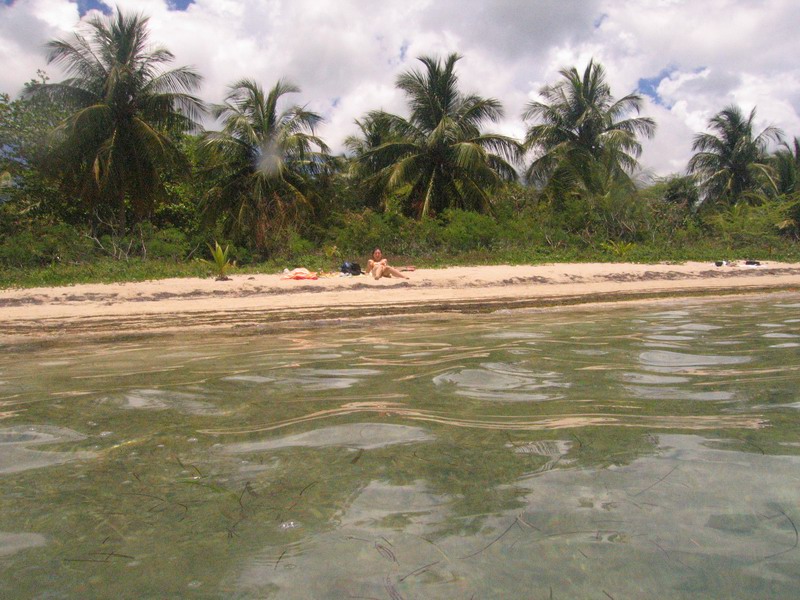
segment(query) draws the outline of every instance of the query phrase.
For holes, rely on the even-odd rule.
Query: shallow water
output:
[[[403,319],[287,332],[146,337],[6,346],[0,357],[0,597],[39,598],[512,598],[795,598],[800,596],[800,504],[800,296],[717,303],[676,302],[622,308]]]

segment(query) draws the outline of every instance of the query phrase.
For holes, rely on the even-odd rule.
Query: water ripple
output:
[[[700,355],[666,351],[648,351],[640,353],[639,357],[640,362],[645,366],[667,369],[679,369],[689,367],[699,367],[716,366],[738,364],[742,364],[752,361],[751,357],[743,356]]]
[[[379,423],[355,423],[326,427],[281,438],[231,444],[225,447],[225,453],[238,454],[293,447],[330,447],[334,446],[369,450],[393,445],[433,441],[436,438],[423,428]]]
[[[84,435],[70,429],[51,426],[37,425],[35,426],[16,426],[0,429],[0,474],[8,474],[66,463],[71,461],[95,457],[96,453],[83,451],[77,452],[61,452],[32,450],[27,447],[33,445],[50,444],[79,441],[85,439]]]
[[[438,386],[449,384],[456,386],[455,394],[481,400],[494,401],[514,401],[518,402],[551,400],[563,397],[563,394],[552,394],[549,390],[569,388],[570,384],[564,381],[561,373],[551,372],[536,372],[530,371],[517,364],[497,363],[482,363],[479,369],[466,369],[442,374],[433,378],[433,383]]]

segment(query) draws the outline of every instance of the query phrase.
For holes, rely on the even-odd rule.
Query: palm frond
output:
[[[642,98],[636,94],[630,94],[618,100],[613,99],[603,66],[591,60],[581,74],[575,67],[561,69],[561,80],[557,84],[546,86],[539,91],[543,101],[533,101],[526,104],[522,119],[534,121],[526,130],[524,146],[534,157],[526,173],[528,180],[540,186],[547,186],[549,178],[558,176],[557,189],[566,190],[565,185],[570,182],[586,189],[596,188],[597,179],[593,173],[613,174],[623,180],[637,167],[636,159],[641,153],[640,137],[652,137],[655,131],[655,121],[646,117],[625,117],[632,112],[639,113]]]

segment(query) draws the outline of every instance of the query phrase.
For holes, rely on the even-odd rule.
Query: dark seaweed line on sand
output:
[[[48,336],[104,336],[169,334],[173,330],[230,329],[268,333],[319,326],[334,326],[359,320],[392,315],[470,314],[489,313],[505,309],[557,308],[602,303],[674,298],[722,297],[784,292],[797,293],[800,289],[795,285],[701,289],[656,290],[635,292],[609,292],[528,298],[515,298],[501,297],[479,300],[475,299],[415,302],[387,304],[382,302],[355,308],[349,305],[321,306],[298,309],[260,309],[131,315],[127,317],[113,316],[24,320],[5,323],[0,330],[0,335],[11,336],[41,335]]]
[[[399,282],[395,284],[375,286],[367,283],[357,282],[347,286],[326,287],[304,284],[289,288],[269,287],[255,287],[250,289],[218,290],[207,291],[199,290],[184,293],[164,292],[121,299],[117,293],[101,294],[70,295],[52,299],[36,297],[0,299],[0,308],[32,305],[73,303],[87,301],[111,304],[125,302],[147,302],[169,300],[234,297],[239,298],[310,293],[337,292],[356,290],[370,290],[378,293],[404,288],[437,288],[448,289],[453,282],[446,282],[436,285],[429,281],[422,280],[418,282]],[[751,277],[800,275],[800,268],[784,268],[782,269],[712,270],[693,273],[647,271],[643,273],[599,275],[594,278],[572,277],[570,283],[590,283],[594,281],[632,282],[643,281],[669,281]],[[529,277],[515,277],[492,283],[480,281],[460,283],[458,287],[473,288],[502,288],[515,285],[537,284],[544,285],[561,283],[557,280],[536,276]]]

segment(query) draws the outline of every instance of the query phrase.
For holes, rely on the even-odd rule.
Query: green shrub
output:
[[[782,202],[785,207],[784,219],[777,225],[782,234],[796,240],[800,238],[800,191],[791,195],[782,197]]]
[[[246,247],[232,244],[226,244],[229,248],[229,256],[237,266],[251,264],[257,261],[250,249]]]
[[[376,246],[387,247],[393,247],[392,242],[396,241],[398,236],[397,232],[392,230],[391,224],[387,222],[389,218],[368,209],[360,213],[347,213],[342,216],[334,242],[339,249],[346,255],[366,255]]]
[[[477,250],[486,250],[491,249],[498,238],[499,230],[498,225],[493,217],[470,211],[447,209],[442,216],[444,226],[441,233],[441,238],[446,249],[451,252],[467,252]]]
[[[774,201],[755,206],[740,202],[723,211],[708,216],[707,220],[712,232],[732,248],[741,248],[749,246],[762,247],[771,247],[779,243],[780,225],[786,221],[788,208],[786,204]]]
[[[155,259],[168,259],[174,261],[178,261],[186,258],[191,249],[185,233],[175,228],[169,228],[154,232],[150,240],[145,242],[147,257]]]
[[[198,207],[196,202],[183,199],[171,201],[159,204],[154,211],[153,222],[158,228],[171,227],[178,228],[185,232],[196,229],[200,220]]]
[[[408,256],[422,256],[439,253],[444,245],[444,233],[440,219],[427,218],[418,221],[413,219],[407,219],[401,230],[401,244],[396,251]]]
[[[8,267],[25,267],[40,266],[56,263],[72,263],[81,262],[92,256],[94,250],[92,240],[81,231],[71,226],[61,223],[56,224],[39,222],[33,222],[24,230],[0,238],[0,263]]]
[[[616,260],[626,260],[635,249],[636,245],[631,242],[609,240],[603,243],[602,247],[612,255]]]
[[[315,245],[310,241],[301,237],[296,231],[290,231],[287,237],[287,250],[290,257],[295,257],[311,253],[315,249]]]

